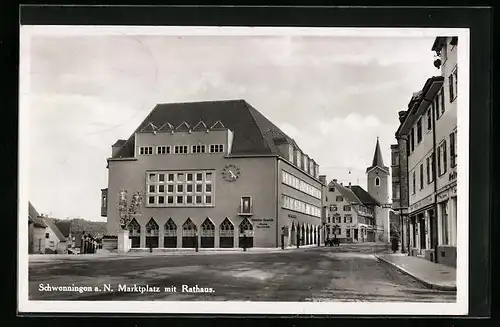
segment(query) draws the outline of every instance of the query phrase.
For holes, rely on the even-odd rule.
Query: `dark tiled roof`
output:
[[[359,198],[363,204],[368,205],[375,205],[380,206],[380,203],[375,199],[366,191],[361,187],[357,185],[353,185],[349,187],[358,199]]]
[[[29,203],[28,214],[29,214],[28,218],[30,222],[34,223],[34,225],[40,227],[44,228],[47,227],[47,226],[42,219],[37,211],[31,203],[30,201]]]
[[[123,146],[126,142],[127,140],[120,139],[118,140],[111,146],[116,147]]]
[[[361,203],[361,200],[357,197],[355,193],[352,192],[349,188],[344,186],[339,183],[332,180],[328,185],[328,187],[331,187],[332,186],[338,189],[341,194],[350,202],[353,203]]]
[[[56,225],[64,236],[67,238],[70,236],[71,229],[70,222],[68,221],[61,221],[63,220],[56,222]]]
[[[66,241],[66,237],[64,236],[60,230],[53,221],[52,219],[44,217],[43,219],[46,224],[54,233],[61,242],[64,241]]]
[[[201,121],[212,128],[229,128],[234,134],[232,149],[232,154],[236,155],[279,154],[278,150],[274,142],[274,138],[279,137],[284,137],[292,144],[296,145],[294,141],[259,112],[243,100],[226,100],[224,101],[158,104],[153,109],[114,157],[119,158],[133,157],[135,144],[134,133],[140,131],[150,123],[156,126],[161,126],[167,122],[176,127],[184,123],[190,126],[195,126]]]

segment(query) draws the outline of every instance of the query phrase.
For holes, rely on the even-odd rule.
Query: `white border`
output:
[[[19,173],[18,262],[18,311],[22,313],[70,312],[87,313],[178,313],[205,314],[209,313],[246,314],[305,314],[412,315],[467,315],[468,307],[468,183],[469,159],[468,153],[469,139],[469,29],[401,28],[307,28],[285,27],[145,27],[105,26],[41,26],[25,25],[20,28],[20,48]],[[331,302],[265,302],[167,301],[122,301],[127,304],[115,301],[29,301],[28,296],[28,245],[26,241],[28,234],[28,225],[26,219],[28,212],[28,163],[29,147],[27,134],[29,130],[28,119],[30,84],[30,58],[22,54],[30,54],[30,40],[32,36],[46,36],[59,37],[93,35],[189,35],[206,36],[210,35],[259,36],[324,36],[347,37],[420,37],[459,36],[458,59],[460,66],[458,89],[457,118],[458,133],[457,142],[459,167],[457,181],[458,188],[457,245],[457,303],[387,303],[361,302],[353,303]],[[432,44],[428,44],[430,52]]]

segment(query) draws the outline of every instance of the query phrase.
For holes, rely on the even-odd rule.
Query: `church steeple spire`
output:
[[[371,166],[367,168],[367,171],[375,167],[379,167],[385,170],[389,169],[385,166],[384,167],[383,159],[380,147],[379,141],[379,137],[377,135],[377,138],[374,155],[373,157],[372,164]]]

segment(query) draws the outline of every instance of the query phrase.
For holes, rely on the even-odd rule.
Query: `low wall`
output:
[[[456,248],[455,246],[451,246],[439,245],[437,248],[438,254],[437,258],[439,263],[456,268]]]
[[[117,250],[118,248],[118,239],[116,238],[111,238],[107,239],[102,239],[102,249],[105,250],[111,251],[113,250]]]

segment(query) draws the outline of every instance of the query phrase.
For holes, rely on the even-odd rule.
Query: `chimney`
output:
[[[349,188],[351,186],[351,182],[349,182],[348,184]]]
[[[326,175],[319,175],[319,179],[322,184],[326,184]]]
[[[402,124],[406,116],[407,112],[408,111],[403,111],[405,110],[401,111],[398,112],[400,124],[401,122]]]
[[[340,185],[343,186],[343,182],[340,182]]]
[[[339,180],[337,179],[333,179],[333,182],[337,182]]]

